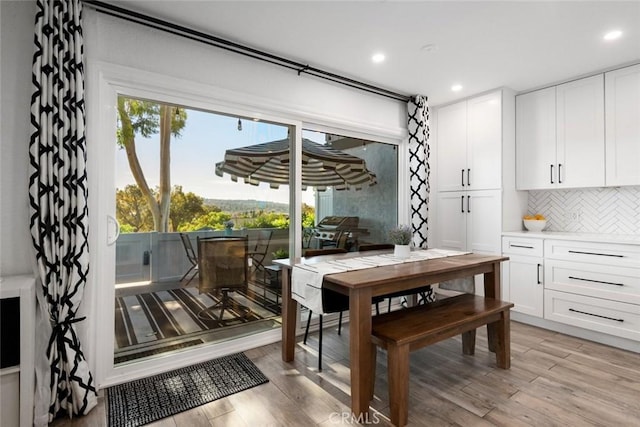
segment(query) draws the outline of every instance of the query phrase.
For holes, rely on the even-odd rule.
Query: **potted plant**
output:
[[[272,255],[273,259],[284,259],[289,258],[289,254],[287,250],[280,248],[273,252],[272,251]]]
[[[224,233],[227,237],[228,236],[232,235],[234,225],[235,225],[233,221],[232,220],[228,220],[223,223],[224,227]]]
[[[412,238],[412,229],[410,225],[399,225],[393,228],[388,231],[388,235],[389,241],[395,245],[394,256],[401,258],[405,258],[409,257],[411,240]]]

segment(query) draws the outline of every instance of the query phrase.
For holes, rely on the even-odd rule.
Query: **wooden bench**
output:
[[[476,328],[487,324],[489,333],[490,349],[495,349],[497,367],[508,370],[510,366],[510,309],[514,304],[470,294],[464,294],[433,303],[375,316],[372,321],[373,383],[375,382],[375,364],[376,345],[386,349],[388,360],[388,378],[391,422],[397,426],[404,426],[408,420],[409,376],[409,355],[410,351],[462,334],[463,354],[473,356],[475,349],[475,336]],[[370,397],[373,398],[373,384]]]

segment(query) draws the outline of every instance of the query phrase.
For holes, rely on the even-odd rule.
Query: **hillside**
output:
[[[287,213],[289,212],[289,205],[287,204],[274,202],[253,200],[240,200],[218,199],[208,199],[204,198],[204,204],[209,206],[213,205],[219,207],[224,212],[236,213],[237,212],[244,212],[257,210],[261,210],[266,212]]]

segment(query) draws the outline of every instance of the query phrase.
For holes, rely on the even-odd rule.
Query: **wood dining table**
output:
[[[369,398],[373,379],[370,374],[373,362],[371,347],[372,313],[372,297],[405,291],[449,280],[484,274],[484,297],[499,299],[501,282],[500,263],[509,259],[502,256],[475,254],[465,254],[435,259],[416,261],[337,273],[324,276],[323,287],[349,296],[350,366],[351,394],[351,410],[357,418],[369,412]],[[296,328],[298,316],[298,302],[291,297],[291,270],[295,264],[302,263],[309,264],[348,257],[364,256],[364,253],[351,252],[346,254],[318,256],[309,259],[299,258],[273,261],[282,266],[282,359],[286,362],[293,362],[296,342]],[[489,325],[488,330],[489,350],[496,349],[498,336]],[[367,252],[366,255],[372,255],[376,252]]]

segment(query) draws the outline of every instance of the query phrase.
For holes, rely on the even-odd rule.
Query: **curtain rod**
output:
[[[374,94],[400,101],[407,102],[411,97],[336,74],[276,55],[218,37],[150,16],[100,1],[88,0],[82,0],[83,3],[102,13],[192,40],[255,59],[283,67],[295,71],[299,76],[303,73]]]

